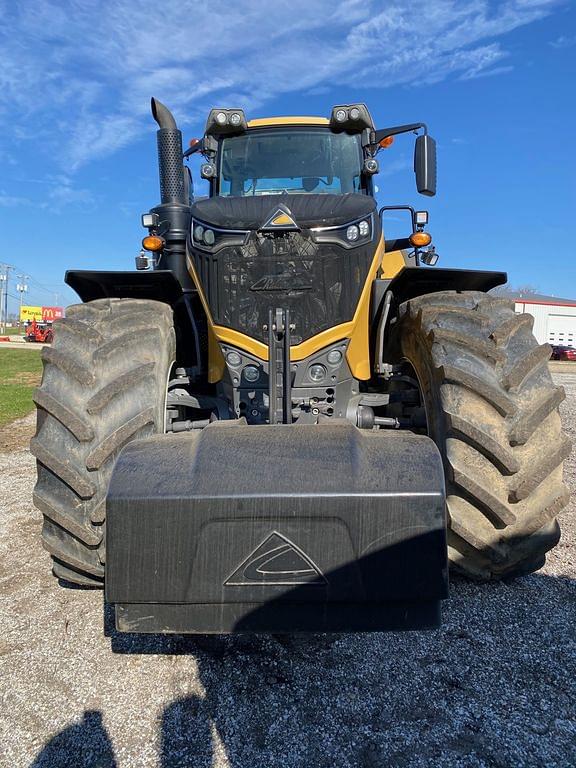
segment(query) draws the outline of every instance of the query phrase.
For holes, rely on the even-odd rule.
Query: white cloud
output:
[[[32,205],[32,201],[28,198],[19,196],[10,195],[4,190],[0,190],[0,207],[6,207],[6,208],[27,206]]]
[[[44,179],[28,178],[21,178],[13,180],[28,187],[39,185],[44,189],[40,195],[24,196],[11,194],[4,190],[0,190],[0,208],[31,207],[47,210],[51,213],[58,214],[71,207],[76,207],[89,210],[93,208],[96,202],[91,191],[84,188],[77,187],[69,176],[60,174],[55,176],[49,175]]]
[[[576,44],[576,35],[570,36],[561,35],[554,40],[549,42],[550,46],[556,49],[562,49],[570,47]]]
[[[263,0],[238,0],[234,3],[201,3],[196,0],[138,0],[37,0],[0,9],[0,121],[4,135],[26,143],[29,135],[52,151],[59,166],[72,170],[94,158],[113,153],[150,128],[149,97],[155,95],[171,107],[182,124],[201,123],[210,105],[236,102],[253,112],[270,100],[287,92],[320,93],[336,85],[359,89],[406,84],[430,84],[452,76],[465,79],[506,72],[513,65],[499,37],[552,13],[555,3],[548,0],[502,0],[496,7],[487,0],[397,0],[393,4],[372,0],[276,0],[273,7]]]

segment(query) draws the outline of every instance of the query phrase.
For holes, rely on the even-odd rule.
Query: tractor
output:
[[[51,343],[53,339],[53,333],[52,322],[48,321],[37,321],[34,317],[31,322],[26,325],[24,338],[26,342],[39,343]]]
[[[406,205],[377,207],[374,182],[385,148],[400,134],[414,134],[414,173],[419,194],[436,194],[436,145],[423,122],[377,129],[365,104],[336,105],[328,117],[276,117],[247,120],[243,109],[211,109],[203,136],[183,152],[182,135],[170,110],[152,98],[157,134],[161,202],[141,217],[147,233],[132,271],[68,271],[65,280],[82,299],[54,323],[54,343],[43,350],[43,379],[35,394],[38,428],[30,447],[38,462],[34,501],[44,517],[42,541],[52,558],[53,574],[65,585],[104,588],[119,632],[190,633],[422,630],[439,627],[450,571],[480,582],[510,579],[538,570],[560,537],[557,515],[569,499],[561,469],[571,445],[562,432],[558,408],[565,394],[548,373],[549,347],[534,340],[531,316],[515,313],[513,303],[489,292],[507,280],[504,272],[439,268],[425,212]],[[405,237],[387,238],[382,223],[390,210],[406,217]],[[187,160],[195,155],[210,194],[196,197]]]

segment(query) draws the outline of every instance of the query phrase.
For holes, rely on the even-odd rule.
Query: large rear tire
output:
[[[547,365],[551,347],[538,344],[532,333],[532,316],[515,314],[513,302],[478,292],[441,292],[416,298],[401,305],[397,322],[391,327],[391,356],[416,374],[426,412],[428,432],[440,449],[445,467],[447,490],[449,559],[454,570],[476,580],[496,580],[531,573],[544,565],[546,552],[558,543],[560,532],[555,516],[567,503],[570,494],[562,481],[562,463],[571,450],[570,442],[561,430],[558,406],[565,396],[563,388],[554,385]]]
[[[112,469],[118,453],[127,442],[164,430],[167,380],[175,354],[175,338],[171,307],[160,302],[134,299],[102,299],[69,307],[65,319],[56,321],[53,345],[42,351],[44,369],[42,381],[34,396],[37,407],[37,432],[31,443],[31,451],[37,459],[37,481],[34,492],[34,503],[44,515],[42,543],[52,557],[54,574],[62,580],[84,586],[103,587],[105,548],[105,498]]]

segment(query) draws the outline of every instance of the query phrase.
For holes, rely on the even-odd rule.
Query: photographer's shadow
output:
[[[101,711],[87,710],[83,713],[82,721],[69,726],[52,738],[42,749],[29,768],[118,768],[112,744],[102,721]]]

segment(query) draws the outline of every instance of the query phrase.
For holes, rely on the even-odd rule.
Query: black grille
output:
[[[280,307],[289,310],[295,329],[292,334],[292,343],[296,344],[327,329],[352,319],[368,274],[374,251],[372,244],[348,250],[333,244],[315,244],[306,232],[295,232],[282,235],[268,236],[252,233],[246,246],[225,247],[214,255],[194,250],[196,266],[216,324],[232,328],[266,343],[268,337],[264,327],[268,322],[269,310]]]

